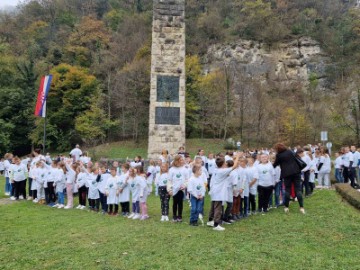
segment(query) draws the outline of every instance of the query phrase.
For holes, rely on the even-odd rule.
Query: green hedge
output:
[[[336,184],[335,187],[338,193],[352,205],[357,208],[360,209],[360,192],[353,188],[348,184],[344,183],[345,184]]]

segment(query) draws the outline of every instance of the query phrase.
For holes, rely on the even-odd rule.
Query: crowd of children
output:
[[[226,230],[222,224],[230,224],[240,219],[259,213],[266,214],[272,206],[278,207],[282,205],[285,191],[279,167],[272,167],[276,156],[271,150],[235,152],[228,152],[224,155],[211,153],[206,156],[201,148],[193,160],[182,147],[177,154],[170,158],[164,150],[159,160],[150,160],[145,173],[142,158],[137,156],[134,161],[125,163],[120,166],[116,161],[110,166],[96,162],[92,163],[90,158],[82,159],[75,147],[75,154],[70,158],[59,157],[52,160],[43,156],[37,148],[31,156],[22,160],[9,153],[5,155],[0,165],[6,178],[5,192],[13,200],[26,199],[56,208],[74,209],[74,193],[78,194],[79,203],[76,209],[87,209],[105,214],[143,220],[149,219],[147,199],[153,190],[160,199],[161,222],[169,221],[169,202],[172,197],[172,222],[179,222],[183,220],[184,201],[188,200],[190,207],[190,225],[197,226],[200,221],[204,225],[204,202],[207,191],[210,196],[211,202],[207,225],[218,231]],[[294,150],[307,165],[302,171],[303,188],[305,196],[310,196],[314,190],[316,178],[320,187],[330,188],[331,159],[327,149],[306,147]],[[346,146],[342,151],[336,154],[336,159],[334,163],[336,179],[341,182],[350,180],[355,187],[356,170],[351,169],[360,166],[360,153]],[[29,188],[27,197],[26,188],[27,184]],[[292,199],[297,196],[291,194]]]

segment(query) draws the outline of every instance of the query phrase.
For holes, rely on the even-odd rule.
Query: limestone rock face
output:
[[[318,80],[317,90],[325,90],[331,87],[326,76],[326,70],[330,65],[330,60],[322,51],[318,42],[310,38],[303,37],[296,40],[279,44],[270,48],[265,44],[259,42],[246,40],[239,40],[235,43],[224,45],[214,45],[210,47],[204,61],[204,65],[207,72],[222,68],[224,64],[234,66],[240,72],[247,76],[256,77],[261,83],[275,86],[280,89],[290,89],[300,84],[305,88],[309,83],[310,75]]]

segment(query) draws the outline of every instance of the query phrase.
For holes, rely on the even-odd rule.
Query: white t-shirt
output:
[[[188,191],[192,196],[196,197],[200,196],[204,197],[205,195],[205,186],[202,177],[195,177],[194,175],[190,177],[188,187]]]
[[[253,195],[256,195],[257,193],[257,188],[259,176],[258,172],[257,167],[253,165],[252,167],[248,167],[247,169],[247,173],[249,178],[249,185],[255,178],[256,180],[256,182],[249,188],[249,192]]]
[[[274,186],[275,184],[275,171],[272,164],[268,163],[266,164],[262,164],[262,163],[258,165],[257,166],[259,176],[258,185],[260,186],[267,187]]]
[[[319,173],[330,173],[331,171],[331,160],[329,156],[327,155],[323,156],[321,156],[320,159],[320,163],[323,163],[322,167],[320,168]]]
[[[209,175],[213,175],[216,168],[217,168],[216,164],[216,160],[213,158],[214,159],[210,159],[206,160],[208,161],[208,171]]]
[[[335,169],[340,169],[342,165],[342,156],[339,156],[335,159],[334,164]]]
[[[75,149],[71,150],[70,155],[75,157],[75,161],[78,161],[79,160],[81,155],[82,155],[82,151],[78,148],[73,148]]]
[[[181,187],[182,186],[186,186],[187,181],[189,178],[188,170],[184,167],[172,167],[169,171],[169,177],[172,184],[172,189],[173,195],[176,195],[179,191]]]
[[[352,153],[350,152],[347,153],[343,155],[342,156],[342,163],[344,167],[348,167],[350,166],[350,162],[353,162],[354,161],[354,157]]]
[[[169,181],[169,173],[165,173],[161,174],[160,173],[156,175],[155,184],[159,187],[166,187]]]
[[[12,164],[10,169],[11,173],[11,174],[10,178],[15,181],[17,182],[25,180],[27,177],[28,170],[26,165],[20,163],[20,165]]]
[[[217,168],[214,173],[211,182],[211,188],[210,193],[212,202],[213,201],[220,201],[222,202],[227,200],[227,195],[226,188],[227,181],[226,181],[230,174],[230,172],[234,169],[230,168]]]

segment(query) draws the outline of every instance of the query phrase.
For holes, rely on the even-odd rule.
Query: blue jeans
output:
[[[338,184],[339,183],[344,183],[343,175],[342,174],[341,169],[337,168],[335,170],[335,178]]]
[[[6,179],[5,188],[5,192],[7,193],[11,193],[12,191],[12,185],[11,185],[9,177],[4,178]]]
[[[140,212],[140,202],[138,201],[134,202],[132,204],[132,212],[135,213],[139,214]]]
[[[191,203],[191,210],[190,219],[190,223],[195,223],[199,220],[198,219],[199,214],[203,212],[203,209],[204,201],[205,200],[201,199],[200,200],[195,197],[191,195],[191,199],[190,197]]]
[[[275,204],[277,208],[280,204],[280,193],[284,201],[285,193],[283,187],[283,181],[278,182],[275,186]]]
[[[65,193],[61,192],[56,193],[58,194],[58,204],[64,204],[64,194]]]

